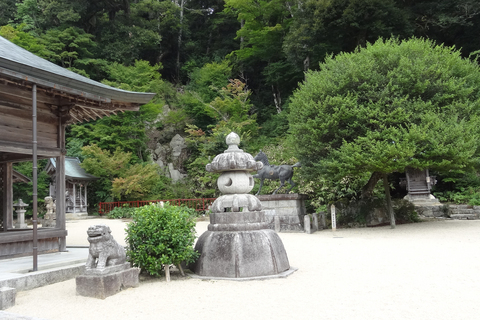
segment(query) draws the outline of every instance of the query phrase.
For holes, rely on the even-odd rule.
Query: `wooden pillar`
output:
[[[65,181],[65,153],[62,152],[62,155],[56,157],[56,224],[56,228],[63,230],[66,230],[66,207],[65,194],[66,190]],[[58,143],[61,150],[65,151],[65,126],[62,122],[60,116],[59,120],[58,133],[59,139]],[[59,251],[66,251],[66,237],[61,237],[59,240]]]
[[[0,189],[1,193],[0,195],[1,199],[0,203],[2,207],[0,208],[2,213],[2,222],[5,221],[5,222],[2,226],[2,230],[0,231],[7,231],[6,223],[7,217],[7,212],[5,203],[6,201],[6,191],[5,184],[6,178],[4,173],[6,170],[6,164],[0,164],[0,173],[1,175],[0,180],[2,183],[2,185]]]
[[[75,215],[76,211],[76,184],[75,182],[71,183],[73,184],[73,212]]]
[[[85,204],[85,211],[88,211],[88,207],[87,196],[87,184],[85,184],[84,194]]]
[[[8,229],[13,229],[13,163],[5,163],[1,166],[3,166],[2,173],[3,187],[4,187],[2,196],[3,198],[3,216],[4,232]]]
[[[63,230],[67,229],[66,228],[66,221],[65,216],[66,212],[65,191],[65,157],[66,156],[62,155],[56,158],[56,219],[56,228]],[[66,238],[60,238],[59,251],[66,251]]]
[[[82,195],[82,186],[83,185],[79,184],[79,189],[80,205],[80,212],[83,212],[83,208]]]
[[[37,191],[38,187],[37,146],[38,145],[37,140],[37,88],[36,84],[33,84],[32,89],[32,158],[33,162],[32,169],[33,169],[32,176],[33,190],[32,195],[33,199],[32,202],[33,215],[32,219],[33,225],[33,271],[38,271],[38,208],[38,193]]]

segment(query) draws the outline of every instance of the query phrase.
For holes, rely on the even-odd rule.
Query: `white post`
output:
[[[88,211],[88,207],[87,196],[87,184],[85,184],[84,192],[85,210]]]
[[[309,215],[307,213],[304,217],[304,227],[305,233],[310,234],[312,233],[311,226],[311,220]]]
[[[331,217],[332,227],[332,231],[336,231],[336,216],[335,207],[332,203],[331,208]]]
[[[77,184],[73,183],[72,182],[73,186],[73,213],[76,213],[76,192],[75,185]]]

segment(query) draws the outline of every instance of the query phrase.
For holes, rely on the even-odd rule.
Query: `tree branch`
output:
[[[366,184],[362,189],[361,198],[368,198],[372,196],[373,195],[373,191],[378,181],[382,178],[382,174],[379,172],[373,172],[369,180]]]

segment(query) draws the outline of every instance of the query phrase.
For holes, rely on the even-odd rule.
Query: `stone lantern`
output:
[[[15,228],[18,229],[22,229],[27,228],[27,224],[25,222],[25,214],[26,210],[24,208],[28,206],[29,205],[25,203],[19,198],[17,202],[13,204],[13,208],[14,206],[16,209],[17,217],[17,221],[15,224]]]
[[[239,135],[232,132],[226,138],[228,149],[223,153],[216,156],[213,161],[206,166],[207,172],[222,172],[217,181],[218,189],[225,194],[216,199],[211,208],[210,221],[207,231],[202,234],[198,240],[195,249],[201,254],[196,262],[190,267],[197,276],[208,278],[256,278],[285,276],[294,271],[290,267],[287,255],[282,242],[280,238],[274,230],[268,229],[261,203],[255,195],[247,194],[253,189],[254,181],[250,172],[259,170],[264,166],[260,161],[256,162],[251,155],[238,148],[240,141]]]

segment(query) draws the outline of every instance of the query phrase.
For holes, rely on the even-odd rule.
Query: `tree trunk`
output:
[[[360,31],[357,35],[357,46],[364,48],[366,47],[366,42],[367,30],[365,29],[361,30]]]
[[[179,19],[180,28],[178,36],[177,59],[176,57],[176,71],[177,81],[180,82],[180,53],[182,42],[183,19],[184,15],[184,4],[185,0],[181,0],[180,3],[180,21]]]
[[[240,38],[240,48],[242,49],[244,45],[244,38],[242,35]],[[243,18],[240,22],[241,26],[240,25],[240,29],[243,29],[245,22],[245,21]]]
[[[210,51],[210,49],[212,38],[212,32],[210,32],[209,35],[207,44],[206,55],[208,55]]]
[[[308,55],[303,62],[304,66],[304,72],[307,72],[309,70],[310,62],[310,58]]]
[[[383,174],[383,181],[386,198],[387,206],[387,212],[389,213],[390,217],[390,224],[392,229],[394,229],[396,225],[395,220],[395,218],[392,205],[390,191],[387,174]]]
[[[368,198],[372,196],[373,195],[373,191],[378,181],[382,178],[382,174],[379,172],[373,172],[369,180],[366,185],[362,188],[362,191],[361,198]]]
[[[170,272],[169,268],[170,266],[171,265],[167,264],[162,265],[164,266],[164,269],[167,283],[168,281],[169,283],[171,279],[170,276]]]
[[[185,274],[182,267],[181,268],[181,264],[180,262],[177,266],[182,276],[185,277]]]
[[[274,85],[272,85],[272,90],[274,101],[276,107],[277,113],[281,113],[282,112],[281,105],[281,95],[278,89],[278,86],[276,89]]]

